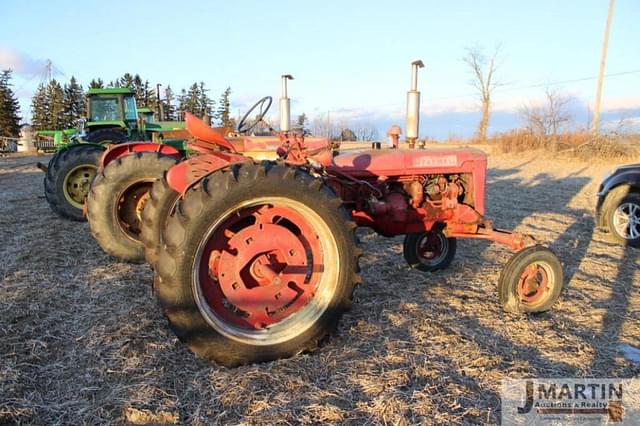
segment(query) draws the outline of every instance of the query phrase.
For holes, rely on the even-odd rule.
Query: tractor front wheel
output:
[[[344,311],[350,307],[354,286],[358,281],[358,255],[354,233],[356,227],[340,200],[323,182],[298,169],[266,162],[262,164],[243,164],[215,172],[185,194],[163,232],[163,242],[156,267],[155,292],[174,332],[195,353],[223,365],[233,366],[273,360],[312,350],[335,328]]]
[[[44,180],[45,197],[52,210],[62,217],[78,221],[84,221],[83,206],[93,180],[97,172],[99,160],[103,152],[101,148],[91,145],[85,145],[79,144],[57,154],[50,160]]]
[[[108,164],[96,178],[87,199],[87,214],[92,234],[103,250],[115,258],[132,262],[142,262],[144,258],[144,246],[141,241],[142,212],[149,197],[149,192],[154,182],[162,177],[165,171],[178,162],[175,158],[153,152],[141,152],[127,155]]]
[[[432,272],[444,269],[448,267],[455,256],[457,243],[455,238],[447,238],[441,230],[433,230],[429,232],[408,234],[405,237],[403,245],[403,255],[410,267],[426,272]]]
[[[498,287],[499,298],[504,310],[508,312],[517,313],[543,312],[549,310],[559,297],[563,287],[563,271],[561,263],[555,254],[548,248],[538,245],[525,248],[513,255],[504,268],[499,278]]]

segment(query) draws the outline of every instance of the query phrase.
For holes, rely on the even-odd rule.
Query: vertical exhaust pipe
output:
[[[406,138],[409,148],[414,148],[419,135],[419,125],[420,103],[420,93],[417,89],[418,83],[418,69],[424,67],[422,60],[417,60],[412,62],[411,87],[407,94],[406,125]]]
[[[290,131],[290,99],[288,98],[287,83],[288,80],[292,80],[294,79],[292,75],[286,74],[288,75],[282,75],[282,96],[280,99],[280,131],[285,133]]]

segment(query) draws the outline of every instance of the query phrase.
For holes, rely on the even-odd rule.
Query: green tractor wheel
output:
[[[93,145],[84,145],[80,144],[59,153],[51,160],[44,180],[45,196],[52,210],[63,218],[79,221],[84,221],[83,206],[93,180],[97,172],[99,161],[104,149]]]
[[[92,164],[81,164],[68,172],[64,178],[63,187],[64,196],[67,202],[78,209],[82,209],[85,199],[88,194],[91,184],[97,172],[97,166]]]

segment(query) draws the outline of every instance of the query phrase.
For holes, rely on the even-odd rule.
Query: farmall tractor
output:
[[[135,92],[128,88],[90,89],[87,94],[87,120],[81,120],[78,129],[39,131],[39,134],[53,137],[56,147],[56,153],[46,166],[39,164],[40,168],[46,173],[44,181],[45,196],[52,210],[62,217],[74,220],[84,220],[83,209],[85,199],[98,167],[99,160],[107,146],[133,140],[146,140],[158,143],[167,143],[182,151],[184,135],[180,135],[180,131],[184,132],[184,122],[156,122],[153,118],[152,110],[136,108]]]
[[[335,155],[329,147],[311,149],[303,138],[288,131],[288,103],[285,98],[278,160],[258,162],[240,153],[231,141],[190,114],[186,118],[186,126],[193,138],[189,147],[202,153],[172,166],[166,174],[166,185],[179,196],[169,217],[144,217],[161,225],[162,235],[155,267],[154,290],[172,329],[196,354],[228,366],[272,360],[315,349],[336,326],[343,312],[351,306],[353,289],[360,281],[358,260],[361,255],[354,232],[360,226],[369,227],[385,237],[404,235],[404,256],[412,267],[429,272],[447,267],[454,256],[457,238],[483,239],[497,242],[516,252],[504,268],[497,284],[500,303],[509,312],[537,312],[549,310],[562,291],[563,273],[560,261],[549,249],[536,244],[531,236],[495,229],[484,215],[486,155],[476,149],[398,149],[368,150]],[[418,136],[419,96],[416,73],[422,62],[412,63],[412,88],[409,92],[406,135],[410,143]]]
[[[180,194],[175,192],[166,182],[164,175],[173,166],[186,158],[193,158],[204,154],[217,153],[221,150],[218,145],[200,140],[189,142],[187,152],[168,144],[161,145],[140,141],[110,146],[100,158],[97,175],[89,191],[86,204],[86,211],[92,234],[104,251],[116,258],[132,262],[141,262],[145,259],[153,265],[157,256],[161,230],[168,214],[173,211]],[[255,160],[274,160],[278,157],[277,150],[281,146],[284,135],[275,133],[270,136],[253,136],[249,133],[261,122],[271,106],[272,98],[268,96],[258,101],[240,120],[236,129],[218,128],[213,131],[228,138],[223,140],[229,150]],[[306,146],[316,148],[326,148],[329,140],[322,138],[306,138]],[[292,76],[286,74],[283,78],[283,96],[280,105],[288,105],[287,82]],[[198,122],[200,126],[210,129],[208,125]]]

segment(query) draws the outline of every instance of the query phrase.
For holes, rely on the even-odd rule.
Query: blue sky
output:
[[[421,134],[441,138],[451,134],[466,136],[474,131],[478,115],[469,72],[461,59],[467,46],[482,46],[488,53],[500,42],[503,52],[497,76],[504,85],[494,96],[496,115],[489,131],[498,131],[519,125],[519,111],[523,105],[540,101],[543,88],[522,88],[527,86],[597,76],[608,0],[524,1],[332,1],[158,1],[46,1],[0,0],[3,24],[0,28],[0,66],[15,68],[14,86],[21,98],[24,116],[47,57],[62,72],[56,77],[61,80],[74,75],[85,84],[96,76],[108,81],[128,72],[138,73],[153,83],[170,83],[175,90],[201,80],[208,85],[214,98],[229,84],[233,90],[233,107],[237,112],[264,95],[279,96],[280,74],[291,73],[297,79],[290,84],[294,115],[305,111],[311,117],[331,114],[333,121],[372,123],[381,128],[394,121],[402,123],[405,96],[409,83],[409,63],[420,58],[427,64],[419,79],[423,98]],[[609,47],[607,74],[640,70],[640,0],[617,0]],[[608,120],[640,118],[640,72],[606,78],[603,106]],[[578,125],[586,121],[587,107],[593,103],[596,81],[589,80],[552,85],[554,89],[572,98],[571,107]]]

